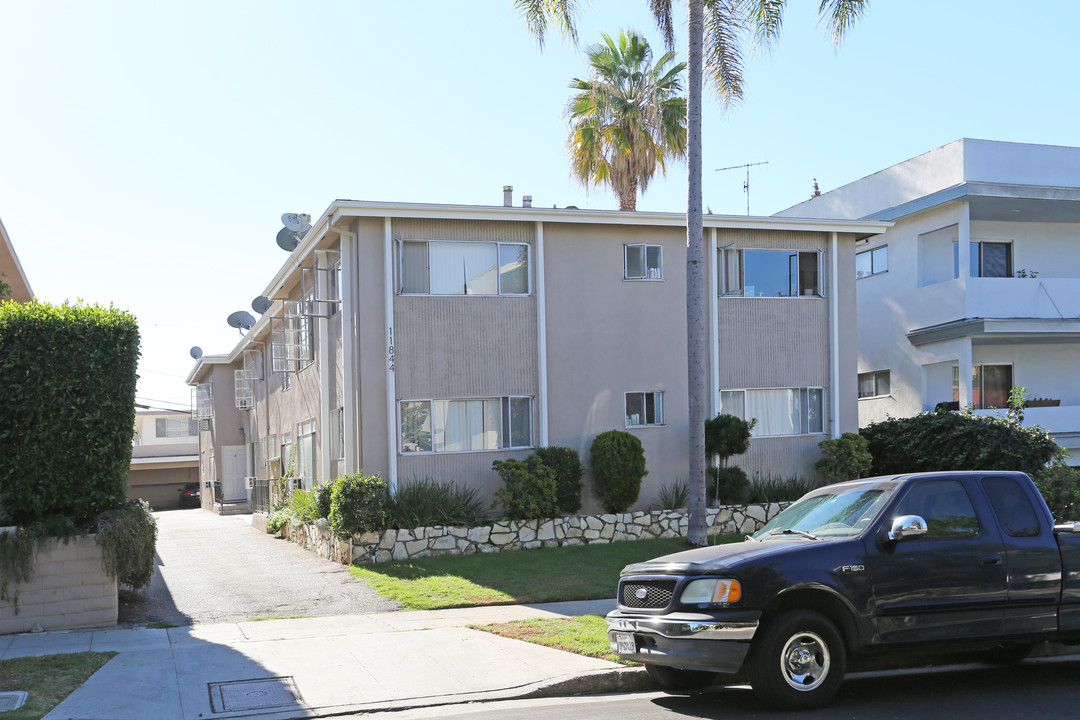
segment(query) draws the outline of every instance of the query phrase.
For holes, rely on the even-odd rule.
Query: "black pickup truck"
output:
[[[1013,472],[939,472],[873,478],[822,487],[804,496],[743,542],[695,549],[628,566],[622,571],[618,589],[618,608],[606,617],[611,648],[623,658],[640,662],[661,685],[672,690],[696,690],[731,675],[748,680],[757,696],[768,704],[787,709],[813,708],[827,703],[838,690],[847,667],[865,661],[880,667],[914,652],[973,651],[999,661],[1020,660],[1040,641],[1080,643],[1080,526],[1057,524],[1029,476]]]

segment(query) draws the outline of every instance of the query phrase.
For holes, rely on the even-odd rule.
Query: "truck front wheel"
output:
[[[821,707],[834,696],[843,680],[846,663],[846,653],[841,634],[829,619],[817,612],[806,610],[792,610],[777,615],[764,624],[751,646],[747,662],[747,672],[752,689],[759,699],[767,704],[783,709],[795,710]]]

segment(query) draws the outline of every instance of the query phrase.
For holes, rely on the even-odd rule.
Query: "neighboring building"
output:
[[[145,499],[155,511],[178,507],[180,492],[187,483],[199,483],[198,428],[190,413],[141,409],[136,411],[135,429],[128,483],[128,497]]]
[[[884,234],[861,241],[857,249],[859,414],[861,426],[888,417],[910,416],[946,403],[990,413],[1005,406],[1012,386],[1024,386],[1031,401],[1024,422],[1041,425],[1075,455],[1080,443],[1080,271],[1080,148],[961,139],[780,212],[787,219],[821,217],[891,221],[896,224]]]
[[[589,444],[600,431],[624,428],[642,439],[649,471],[637,506],[652,504],[659,487],[688,476],[684,214],[336,201],[320,217],[263,292],[273,303],[228,355],[200,358],[187,379],[196,389],[204,485],[217,480],[226,499],[242,500],[247,477],[265,481],[290,468],[303,487],[350,472],[379,473],[392,486],[423,478],[469,484],[490,499],[501,483],[491,468],[493,460],[527,457],[535,447],[561,445],[577,449],[587,465]],[[840,331],[855,324],[855,241],[884,230],[884,223],[710,216],[704,218],[709,267],[710,407],[759,419],[750,452],[737,460],[752,474],[813,476],[819,441],[857,428],[855,339]],[[586,493],[586,508],[597,507]]]
[[[33,299],[33,293],[15,251],[10,238],[1,220],[0,222],[0,280],[10,286],[12,291],[11,299],[21,303],[26,303]]]

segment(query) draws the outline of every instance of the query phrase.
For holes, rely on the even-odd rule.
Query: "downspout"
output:
[[[721,412],[720,367],[720,360],[718,330],[719,312],[719,265],[717,228],[710,228],[706,261],[709,269],[709,281],[707,289],[709,296],[709,325],[708,332],[710,372],[711,384],[710,401],[711,405],[709,417],[714,418]]]
[[[391,493],[396,495],[398,470],[397,461],[397,405],[394,348],[394,287],[392,225],[390,217],[385,217],[384,222],[384,296],[386,355],[386,399],[388,436],[387,441],[388,460],[387,473],[387,483]]]
[[[341,279],[340,288],[342,304],[342,358],[343,394],[344,474],[349,475],[359,471],[358,452],[358,442],[360,435],[358,424],[358,414],[359,402],[357,393],[356,372],[357,349],[356,328],[357,311],[354,293],[358,285],[355,276],[356,234],[335,227],[340,237]]]
[[[549,443],[548,388],[548,370],[546,336],[546,299],[544,257],[544,228],[542,222],[536,222],[536,263],[537,326],[538,340],[538,395],[539,447],[547,447]]]
[[[830,283],[829,306],[830,374],[830,413],[831,437],[835,439],[840,437],[840,386],[839,307],[838,233],[833,231],[830,235],[830,247],[829,254],[830,264],[829,279]]]

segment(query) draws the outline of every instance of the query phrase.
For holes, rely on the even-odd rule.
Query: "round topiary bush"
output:
[[[708,506],[744,504],[749,500],[750,488],[750,481],[745,471],[735,465],[731,467],[711,467],[707,468],[709,480],[706,490],[706,498]]]
[[[554,472],[557,492],[558,513],[568,515],[577,513],[581,506],[581,490],[584,467],[576,450],[567,447],[553,446],[536,449],[535,455],[540,458],[543,463]]]
[[[590,463],[593,473],[595,489],[606,512],[621,513],[629,509],[638,500],[642,480],[647,473],[643,446],[637,437],[625,431],[612,430],[599,434],[594,440],[590,449]]]

